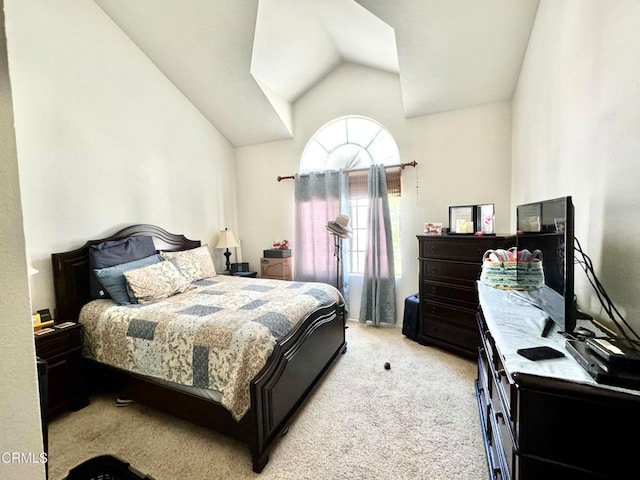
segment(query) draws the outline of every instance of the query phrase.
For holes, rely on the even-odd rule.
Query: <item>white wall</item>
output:
[[[0,343],[0,383],[2,390],[0,397],[0,479],[45,479],[43,463],[10,463],[6,453],[34,454],[37,461],[43,449],[40,421],[35,358],[31,321],[24,240],[22,211],[20,207],[20,195],[11,91],[7,65],[3,4],[0,0],[0,211],[0,266],[0,329],[2,336]]]
[[[32,278],[33,308],[54,308],[50,254],[78,247],[89,239],[105,236],[128,224],[149,222],[210,244],[215,243],[219,229],[236,227],[233,148],[93,1],[69,0],[64,2],[7,0],[7,32],[10,70],[13,86],[17,142],[27,255],[30,263],[41,272]],[[214,250],[218,267],[223,265],[222,252]]]
[[[92,1],[5,0],[8,59],[13,96],[13,114],[10,118],[11,99],[5,95],[7,81],[2,77],[2,113],[0,123],[2,165],[11,175],[2,174],[2,259],[0,315],[4,340],[0,355],[2,436],[0,452],[41,452],[34,351],[26,270],[27,262],[39,270],[30,283],[32,309],[54,308],[50,253],[77,248],[89,239],[105,236],[130,223],[151,223],[213,245],[220,229],[236,227],[234,149]],[[43,478],[41,464],[19,467],[0,464],[0,478]],[[220,251],[213,250],[218,268],[224,261]],[[15,149],[5,152],[13,143],[13,117],[15,116]]]
[[[640,193],[638,189],[640,174],[640,41],[640,2],[633,0],[611,2],[602,0],[541,0],[514,102],[513,113],[512,205],[564,195],[572,195],[576,213],[575,235],[595,263],[598,277],[614,301],[626,314],[628,320],[640,334],[640,298],[637,293],[640,282],[640,243]],[[576,290],[579,306],[593,314],[600,315],[600,308],[582,270],[576,266]]]
[[[494,104],[412,119],[405,118],[397,75],[351,64],[343,64],[296,102],[293,109],[294,139],[236,149],[237,162],[239,235],[243,242],[243,257],[257,270],[263,249],[269,248],[274,239],[293,241],[294,223],[293,180],[277,182],[276,176],[296,174],[304,147],[313,134],[327,122],[345,115],[363,115],[378,121],[390,131],[398,145],[402,162],[418,161],[418,168],[406,168],[403,173],[403,202],[401,218],[402,260],[402,276],[397,283],[398,319],[401,323],[404,298],[418,291],[417,234],[422,233],[424,222],[448,222],[448,206],[475,203],[496,203],[497,231],[508,231],[510,214],[511,103]],[[358,318],[360,291],[358,278],[352,280],[350,317]]]

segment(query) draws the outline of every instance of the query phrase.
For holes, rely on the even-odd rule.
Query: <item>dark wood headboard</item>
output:
[[[121,239],[132,236],[152,236],[157,250],[183,250],[200,247],[201,241],[187,239],[184,235],[172,234],[157,226],[146,224],[137,224],[125,228],[106,238],[88,241],[80,248],[66,252],[52,254],[52,260],[54,287],[56,306],[56,321],[60,322],[67,321],[77,322],[81,308],[91,300],[90,289],[89,246],[105,241]]]

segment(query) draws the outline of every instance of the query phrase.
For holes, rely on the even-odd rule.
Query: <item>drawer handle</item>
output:
[[[431,248],[431,252],[434,253],[437,251],[437,247],[436,246],[432,246]]]
[[[504,423],[504,414],[501,412],[496,412],[495,414],[495,418],[497,422],[505,424]]]
[[[477,252],[479,255],[483,255],[483,253],[484,253],[482,249],[479,248],[478,247]]]
[[[436,286],[432,286],[431,289],[432,293],[435,293],[433,294],[437,293],[437,288]]]
[[[437,271],[437,267],[433,266],[431,268],[431,272],[434,273]]]

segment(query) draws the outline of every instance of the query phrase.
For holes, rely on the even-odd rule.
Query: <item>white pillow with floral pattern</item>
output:
[[[139,303],[143,303],[155,300],[166,298],[176,294],[184,292],[192,287],[188,280],[183,276],[171,262],[167,261],[161,261],[161,262],[141,268],[125,271],[124,273],[127,283],[127,287],[130,297]]]
[[[170,261],[189,282],[193,282],[199,280],[216,276],[216,272],[210,252],[207,245],[205,245],[189,250],[169,252],[161,252],[160,254],[163,259]]]

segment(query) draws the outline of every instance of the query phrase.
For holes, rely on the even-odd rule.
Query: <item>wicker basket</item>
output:
[[[534,290],[544,286],[544,275],[541,250],[530,252],[526,250],[517,251],[516,246],[506,250],[487,250],[483,256],[482,267],[480,279],[482,283],[495,288],[517,290]]]

